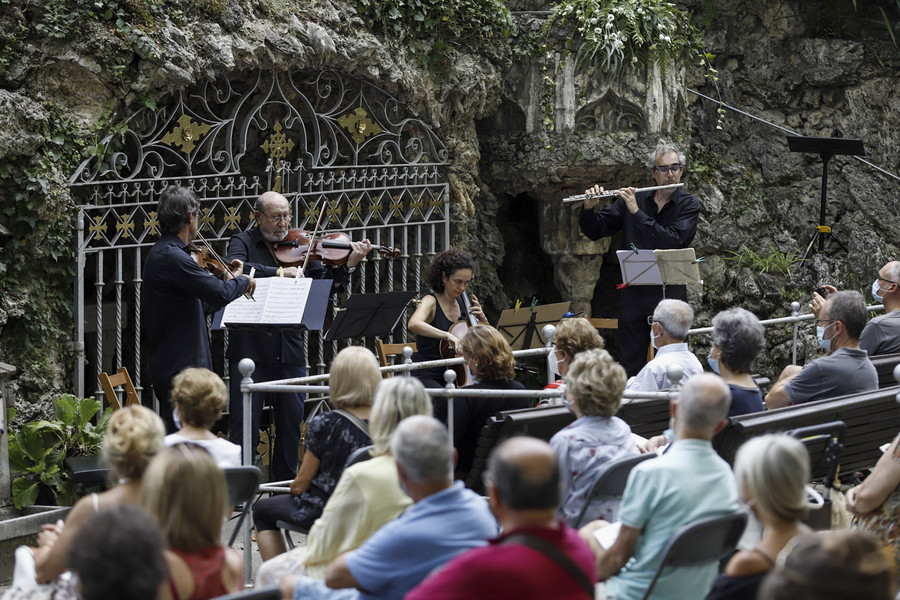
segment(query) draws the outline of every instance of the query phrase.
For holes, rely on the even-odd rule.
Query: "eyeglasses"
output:
[[[286,214],[274,215],[269,215],[265,213],[260,212],[260,214],[268,219],[273,222],[278,222],[282,221],[286,222],[290,222],[292,217],[290,213]]]
[[[648,325],[652,325],[655,322],[652,316],[648,316],[647,321]]]
[[[815,322],[816,326],[819,326],[826,327],[835,322],[835,320],[827,319],[816,319]]]
[[[677,163],[670,165],[658,165],[653,168],[657,171],[662,174],[667,174],[670,172],[677,173],[682,171],[683,165]]]
[[[889,282],[887,283],[892,284],[899,283],[894,281],[878,276],[877,275],[876,279],[882,281]]]

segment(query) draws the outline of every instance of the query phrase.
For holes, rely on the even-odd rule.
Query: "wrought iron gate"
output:
[[[194,89],[179,92],[165,106],[144,108],[128,118],[126,130],[104,138],[104,153],[81,164],[69,183],[79,203],[76,297],[76,392],[84,396],[86,380],[102,397],[95,375],[126,365],[138,390],[142,392],[142,328],[155,325],[141,322],[141,288],[144,257],[159,235],[156,207],[158,194],[172,182],[193,188],[201,200],[201,233],[223,254],[229,237],[253,225],[252,203],[264,190],[278,190],[291,201],[294,227],[311,230],[324,202],[328,204],[322,226],[326,231],[347,231],[356,239],[369,238],[373,243],[402,249],[402,258],[390,262],[373,253],[354,274],[351,293],[423,289],[422,272],[435,254],[449,247],[449,190],[444,169],[449,155],[437,136],[393,97],[367,82],[333,71],[298,71],[286,72],[263,71],[226,80],[205,81]],[[321,332],[310,332],[307,338],[312,372],[323,372],[338,344],[323,342]],[[213,331],[214,353],[221,357],[227,336]],[[217,360],[216,370],[225,377],[228,368]]]

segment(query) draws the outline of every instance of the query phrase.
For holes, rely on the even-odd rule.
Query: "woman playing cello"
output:
[[[471,298],[471,307],[467,314],[463,297],[475,270],[474,260],[466,253],[450,249],[436,256],[425,275],[432,291],[423,297],[408,323],[408,330],[416,334],[417,352],[412,360],[419,362],[448,358],[441,355],[441,342],[445,341],[461,356],[460,336],[455,335],[449,331],[457,322],[466,320],[470,314],[479,322],[488,323],[474,294]],[[444,387],[444,367],[411,371],[412,375],[420,379],[426,387]],[[446,405],[441,410],[435,402],[435,417],[446,422]]]

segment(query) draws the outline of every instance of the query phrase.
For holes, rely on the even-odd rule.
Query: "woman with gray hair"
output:
[[[710,338],[711,346],[708,362],[712,370],[720,375],[730,387],[732,400],[728,415],[730,417],[764,410],[762,395],[758,386],[750,374],[753,363],[763,349],[765,343],[763,327],[756,316],[743,308],[733,308],[716,314],[712,321],[713,330]]]
[[[359,546],[384,524],[395,518],[413,502],[400,488],[394,459],[390,452],[391,437],[401,421],[413,415],[432,416],[432,403],[421,381],[413,377],[395,376],[381,382],[376,391],[371,413],[370,432],[374,446],[371,459],[347,467],[319,518],[315,522],[309,532],[306,546],[297,548],[265,562],[260,569],[256,585],[277,584],[281,577],[288,574],[303,574],[315,578],[323,578],[328,565],[339,555]]]
[[[571,524],[579,515],[597,476],[608,462],[639,453],[632,438],[630,427],[622,420],[614,416],[620,406],[626,378],[624,369],[614,361],[606,350],[592,349],[578,353],[569,367],[567,378],[566,403],[578,419],[554,435],[549,441],[559,460],[562,495],[560,517]],[[586,522],[602,518],[613,523],[617,518],[619,500],[605,500],[592,503],[585,515]]]
[[[800,521],[808,512],[806,484],[810,477],[809,456],[805,446],[798,440],[784,434],[770,434],[750,439],[740,447],[736,457],[734,470],[739,492],[762,526],[762,538],[753,548],[736,552],[727,564],[723,574],[717,579],[707,600],[754,600],[760,583],[773,566],[778,555],[794,537],[812,530]]]

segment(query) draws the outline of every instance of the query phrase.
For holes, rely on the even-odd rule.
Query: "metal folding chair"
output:
[[[656,453],[643,453],[635,456],[631,456],[609,462],[607,466],[596,479],[586,499],[581,511],[571,526],[577,528],[581,526],[584,517],[591,503],[596,500],[607,500],[618,499],[622,497],[630,471],[638,464],[644,461],[655,457]]]
[[[262,479],[262,474],[259,468],[251,465],[247,466],[227,467],[222,469],[225,477],[228,500],[229,504],[239,511],[238,521],[228,542],[228,546],[233,545],[249,512],[259,485]]]

